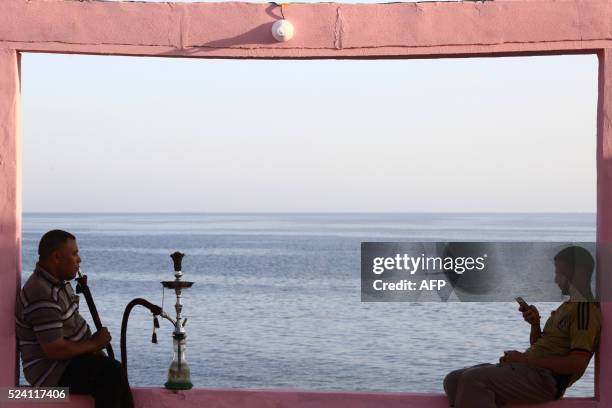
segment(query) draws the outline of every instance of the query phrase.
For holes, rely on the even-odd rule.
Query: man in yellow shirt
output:
[[[495,408],[506,403],[522,403],[546,401],[561,398],[567,388],[581,377],[598,345],[601,325],[601,314],[598,303],[594,302],[590,287],[591,278],[594,267],[594,260],[590,253],[582,247],[572,246],[560,251],[555,257],[555,282],[564,294],[569,296],[570,300],[560,305],[550,316],[541,331],[539,312],[534,305],[520,306],[524,320],[531,324],[530,341],[531,346],[523,353],[515,350],[505,352],[498,364],[482,364],[453,371],[444,378],[444,388],[451,406],[458,408]]]

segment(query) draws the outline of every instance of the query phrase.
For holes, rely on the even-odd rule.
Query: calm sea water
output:
[[[594,214],[97,214],[25,214],[23,221],[23,282],[36,264],[36,247],[42,233],[53,228],[65,229],[77,235],[83,261],[81,268],[87,275],[102,320],[112,333],[115,352],[119,356],[119,333],[124,306],[132,299],[139,296],[159,305],[163,301],[160,281],[174,279],[169,254],[177,250],[187,253],[183,263],[185,278],[196,283],[184,294],[184,314],[189,317],[187,358],[195,387],[276,388],[331,390],[442,392],[442,378],[452,369],[481,362],[496,362],[504,350],[527,348],[530,330],[512,303],[360,303],[360,241],[440,240],[491,241],[587,241],[596,239]],[[147,310],[137,307],[131,314],[128,331],[128,356],[130,380],[134,386],[163,386],[172,355],[171,325],[165,320],[158,334],[159,344],[151,344],[152,320]],[[593,396],[593,363],[585,375],[566,395]],[[163,309],[173,312],[174,295],[166,290]],[[558,305],[546,303],[537,305],[544,317]],[[80,310],[94,327],[84,301]]]

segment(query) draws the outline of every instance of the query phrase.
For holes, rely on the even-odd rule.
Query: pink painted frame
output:
[[[285,12],[296,28],[295,38],[285,43],[275,43],[270,34],[271,23],[280,17],[279,9],[269,4],[227,3],[154,3],[59,0],[1,0],[0,7],[0,270],[3,283],[0,287],[0,360],[9,363],[0,365],[0,387],[16,384],[16,351],[13,316],[15,296],[20,283],[21,245],[20,53],[38,52],[171,57],[252,59],[375,58],[402,58],[487,57],[568,54],[597,54],[599,61],[599,89],[597,123],[597,241],[608,244],[612,239],[612,3],[606,0],[503,0],[494,2],[355,4],[291,4]],[[446,398],[438,395],[379,393],[229,390],[198,389],[176,394],[160,389],[136,388],[135,395],[137,406],[157,407],[179,404],[186,406],[311,407],[447,407]],[[537,407],[612,408],[612,302],[602,302],[603,329],[596,373],[596,399],[563,399]],[[612,293],[611,260],[600,254],[600,287],[606,300]],[[91,398],[75,397],[68,406],[92,406]],[[29,404],[10,404],[15,407]]]

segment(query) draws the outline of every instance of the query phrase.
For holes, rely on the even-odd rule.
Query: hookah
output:
[[[175,276],[175,280],[171,281],[162,281],[161,284],[166,288],[174,289],[176,296],[176,301],[175,305],[176,315],[175,328],[173,334],[174,355],[168,373],[168,380],[164,386],[169,389],[189,389],[193,386],[190,380],[190,370],[185,358],[186,336],[185,326],[188,318],[183,318],[181,314],[182,310],[181,295],[182,290],[192,286],[193,282],[182,280],[182,269],[181,265],[184,254],[176,252],[171,255],[174,264]]]
[[[182,316],[182,290],[191,287],[194,282],[186,281],[182,281],[182,259],[185,255],[179,252],[175,252],[169,256],[173,259],[175,275],[175,279],[170,281],[161,281],[163,288],[174,289],[176,296],[175,310],[176,312],[176,318],[171,317],[159,306],[153,304],[142,298],[136,298],[129,302],[124,311],[121,327],[121,362],[125,377],[127,380],[127,349],[126,345],[127,335],[127,327],[130,311],[137,305],[143,306],[150,310],[153,315],[153,326],[152,343],[157,343],[157,337],[156,330],[160,328],[159,315],[174,325],[173,338],[174,355],[168,373],[168,379],[165,384],[165,388],[173,390],[182,390],[191,389],[193,386],[190,379],[190,369],[185,358],[186,339],[187,337],[185,326],[187,319]]]

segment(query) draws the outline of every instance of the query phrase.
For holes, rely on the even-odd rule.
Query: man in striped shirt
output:
[[[103,328],[92,336],[89,326],[79,313],[79,297],[75,294],[69,281],[76,277],[81,260],[76,240],[72,234],[59,230],[48,231],[41,239],[38,250],[39,260],[34,271],[24,285],[16,301],[16,330],[25,378],[31,385],[48,387],[59,386],[69,387],[72,393],[93,395],[96,408],[131,407],[132,403],[128,384],[117,361],[106,356],[102,351],[110,342],[111,337],[107,329]]]

